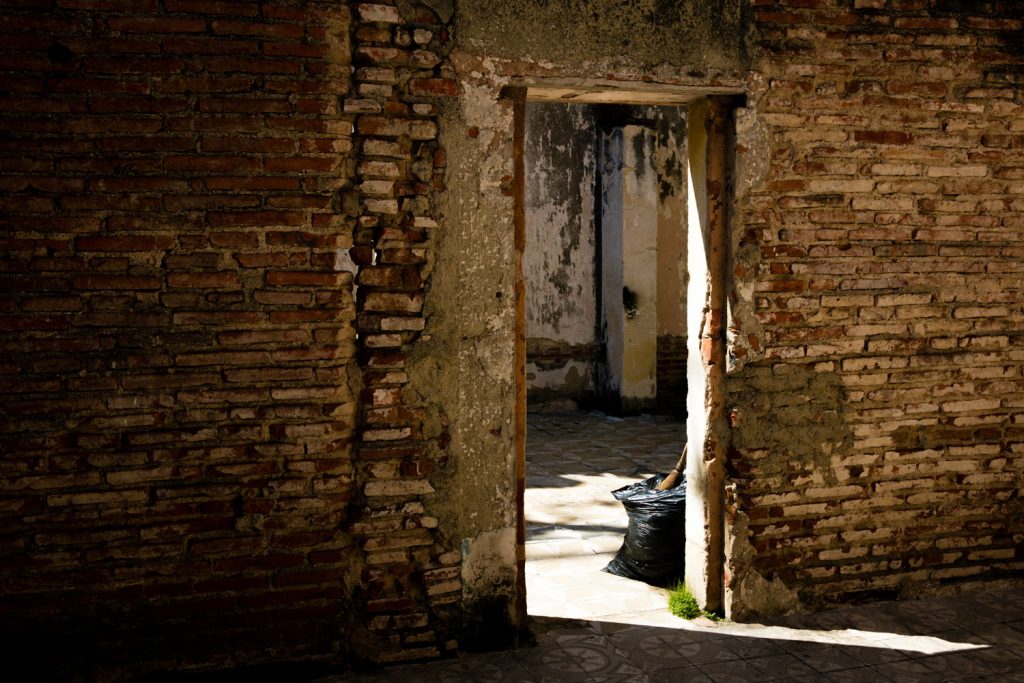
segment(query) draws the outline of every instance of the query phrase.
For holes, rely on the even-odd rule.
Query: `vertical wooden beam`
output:
[[[525,630],[527,623],[525,528],[525,492],[526,420],[526,346],[525,291],[523,260],[526,243],[525,216],[525,90],[516,89],[505,94],[513,98],[514,117],[513,146],[514,177],[513,188],[515,200],[514,251],[515,327],[514,343],[515,403],[515,466],[517,515],[516,526],[516,616],[520,630]]]
[[[708,427],[703,452],[706,481],[707,541],[707,578],[706,609],[718,611],[724,610],[724,495],[725,461],[728,443],[728,423],[726,419],[725,397],[727,295],[729,238],[728,233],[728,189],[730,185],[728,175],[728,144],[730,139],[731,105],[727,98],[708,98],[707,133],[707,211],[707,257],[709,276],[708,308],[701,340],[707,380],[706,413]]]
[[[728,225],[731,128],[733,102],[727,98],[710,97],[692,103],[688,111],[689,203],[688,263],[690,282],[688,290],[688,397],[687,438],[690,446],[687,464],[686,581],[696,598],[707,610],[724,612],[725,558],[725,518],[724,503],[725,461],[729,440],[725,386],[727,343],[729,235]]]

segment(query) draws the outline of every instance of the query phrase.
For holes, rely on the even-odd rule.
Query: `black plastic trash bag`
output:
[[[681,477],[676,486],[664,491],[655,490],[666,475],[657,475],[640,482],[612,491],[612,495],[624,504],[629,520],[623,544],[613,560],[603,570],[609,573],[659,586],[672,586],[681,579],[684,571],[685,515],[685,478]]]

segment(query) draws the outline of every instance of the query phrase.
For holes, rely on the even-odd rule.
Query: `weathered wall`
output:
[[[729,398],[734,432],[730,459],[729,586],[735,616],[942,588],[946,582],[1005,577],[1020,569],[1020,415],[1019,292],[1020,208],[1016,198],[1020,161],[1019,2],[779,0],[752,3],[751,34],[740,23],[719,48],[692,55],[684,39],[646,49],[645,34],[617,22],[633,8],[598,6],[570,25],[542,21],[551,6],[517,1],[497,9],[459,6],[460,55],[489,55],[491,59],[465,59],[466,71],[506,80],[512,77],[608,77],[630,81],[653,73],[661,82],[693,83],[685,59],[722,68],[719,76],[704,74],[705,83],[722,83],[743,69],[749,107],[737,115],[737,200],[732,213]]]
[[[434,191],[442,188],[444,157],[436,142],[437,99],[455,92],[438,68],[448,32],[429,8],[331,2],[128,2],[7,2],[0,18],[2,273],[0,360],[0,622],[3,670],[18,676],[122,676],[154,667],[224,666],[273,658],[334,661],[434,656],[453,642],[461,591],[459,542],[436,541],[427,478],[443,452],[443,435],[427,443],[415,392],[405,392],[404,349],[419,333]],[[353,297],[355,263],[361,264],[357,301]]]
[[[756,15],[760,59],[751,82],[751,109],[739,116],[739,200],[734,222],[734,362],[728,382],[734,424],[729,467],[735,490],[731,585],[737,614],[943,590],[963,581],[1018,577],[1024,564],[1024,511],[1020,493],[1024,475],[1024,357],[1021,334],[1024,141],[1020,2],[900,1],[757,2]]]
[[[522,565],[517,558],[516,484],[522,486],[522,472],[517,470],[516,436],[515,301],[517,279],[516,224],[513,102],[502,94],[505,87],[524,77],[586,77],[653,78],[654,69],[644,71],[646,63],[618,50],[617,31],[627,30],[660,31],[661,19],[628,16],[601,40],[616,40],[599,49],[592,42],[562,63],[528,60],[520,48],[535,30],[552,36],[544,45],[555,50],[565,30],[536,20],[538,3],[465,3],[454,7],[455,45],[449,57],[459,85],[459,97],[443,107],[440,119],[441,142],[447,154],[446,190],[441,199],[441,221],[425,304],[427,327],[413,354],[408,373],[440,425],[446,425],[448,478],[437,489],[446,493],[435,509],[445,538],[460,539],[463,552],[463,609],[469,634],[475,632],[493,645],[509,641],[514,627],[523,623]],[[676,83],[692,84],[707,76],[663,66],[656,73]],[[734,57],[730,69],[715,67],[713,76],[719,83],[735,82],[742,58]],[[686,44],[682,24],[667,22],[679,31],[666,44],[670,53]],[[494,13],[511,12],[520,19],[507,21],[493,31],[486,29]],[[621,3],[608,2],[594,11],[618,15]],[[705,20],[711,23],[722,16],[708,9]]]
[[[711,3],[446,2],[398,3],[16,0],[0,16],[2,270],[0,390],[0,617],[6,666],[85,671],[101,661],[116,668],[215,666],[280,658],[396,660],[436,656],[455,647],[510,642],[524,615],[516,548],[516,268],[512,106],[501,90],[521,78],[585,78],[746,89],[750,107],[738,114],[731,264],[729,585],[735,615],[921,591],[1021,574],[1024,525],[1020,494],[1024,470],[1021,276],[1024,161],[1019,2],[937,0],[793,0]]]
[[[658,186],[657,299],[657,363],[656,372],[657,394],[656,405],[658,412],[681,418],[686,415],[687,386],[686,347],[687,327],[686,304],[688,281],[688,245],[686,107],[651,107],[647,113],[656,123],[659,139],[655,163],[659,178]]]
[[[475,648],[510,645],[525,615],[518,612],[522,595],[517,592],[516,530],[515,377],[513,341],[516,295],[512,177],[513,173],[513,103],[498,99],[491,82],[460,82],[463,97],[447,103],[440,113],[441,141],[450,159],[442,203],[443,225],[436,238],[436,251],[425,308],[428,336],[419,343],[410,360],[409,376],[428,409],[428,423],[445,443],[445,477],[437,485],[436,516],[442,521],[440,532],[454,548],[461,549],[461,591],[456,597],[463,645]]]
[[[578,405],[597,405],[617,411],[621,406],[618,384],[609,392],[607,343],[617,344],[616,335],[598,321],[598,287],[605,286],[619,300],[622,287],[603,283],[615,261],[648,274],[657,281],[638,310],[656,318],[657,326],[640,335],[652,343],[649,355],[656,360],[656,372],[650,376],[656,387],[656,400],[629,399],[634,408],[683,415],[686,391],[685,342],[686,221],[685,136],[685,107],[635,107],[531,103],[526,106],[525,173],[526,244],[523,267],[526,290],[527,382],[530,407],[566,407],[568,398]],[[651,131],[654,141],[651,157],[640,161],[657,188],[646,193],[656,205],[658,218],[627,227],[624,236],[649,226],[658,234],[648,257],[624,256],[619,245],[605,258],[597,255],[597,244],[609,245],[597,238],[598,221],[608,230],[614,221],[607,207],[595,213],[595,192],[600,189],[606,198],[614,177],[598,178],[595,156],[602,133],[631,123]],[[606,294],[600,298],[605,309],[611,303]]]
[[[662,0],[641,0],[630,2],[615,0],[512,0],[498,4],[469,0],[455,3],[458,45],[470,51],[497,59],[522,60],[541,67],[551,75],[557,72],[582,78],[604,78],[608,73],[592,68],[599,64],[617,67],[618,75],[637,80],[655,77],[673,80],[690,77],[711,81],[717,76],[747,63],[746,18],[752,4],[744,0],[669,2]]]
[[[527,374],[528,397],[532,405],[565,398],[581,403],[594,395],[595,366],[600,348],[597,336],[597,266],[594,206],[597,131],[593,108],[582,105],[537,104],[526,106],[524,153],[526,166],[525,189],[526,245],[523,263],[526,298]]]
[[[206,3],[22,2],[4,5],[0,43],[3,85],[0,161],[3,265],[0,468],[0,608],[6,669],[45,677],[52,667],[86,671],[94,664],[233,662],[276,656],[324,655],[336,651],[347,597],[341,587],[353,544],[342,528],[353,489],[351,446],[355,403],[346,368],[355,354],[351,276],[338,261],[352,238],[331,197],[350,180],[350,120],[338,111],[338,97],[348,93],[348,8],[336,3]]]

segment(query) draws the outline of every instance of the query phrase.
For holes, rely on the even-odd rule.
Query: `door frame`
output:
[[[729,218],[731,152],[733,110],[743,104],[743,91],[737,88],[684,86],[585,79],[525,79],[502,89],[501,96],[513,102],[513,154],[515,309],[514,357],[515,381],[515,446],[516,554],[517,572],[515,613],[525,629],[527,620],[525,554],[526,358],[525,289],[523,262],[526,244],[525,175],[525,120],[527,103],[534,102],[687,106],[696,115],[688,124],[688,142],[703,141],[689,150],[690,164],[702,163],[705,180],[692,190],[701,198],[704,209],[699,217],[707,265],[706,298],[703,319],[696,330],[687,330],[688,355],[698,357],[704,373],[703,414],[687,416],[688,435],[691,421],[703,422],[701,445],[690,447],[687,466],[688,514],[700,514],[700,524],[687,524],[688,529],[703,527],[703,541],[686,544],[687,581],[704,609],[725,612],[724,483],[728,433],[725,405],[725,368],[727,353]],[[704,135],[689,136],[697,125]]]

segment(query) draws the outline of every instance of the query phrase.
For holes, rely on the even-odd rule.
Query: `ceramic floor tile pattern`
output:
[[[529,420],[526,513],[528,525],[527,571],[528,603],[536,645],[511,651],[462,655],[456,659],[391,667],[377,672],[340,674],[319,679],[316,683],[442,682],[446,683],[669,682],[791,681],[922,682],[964,681],[1024,683],[1024,588],[991,590],[949,597],[867,605],[743,624],[682,621],[667,612],[662,591],[599,571],[620,546],[627,517],[608,491],[672,467],[682,443],[683,424],[662,418],[642,417],[619,421],[597,414],[531,415]]]

